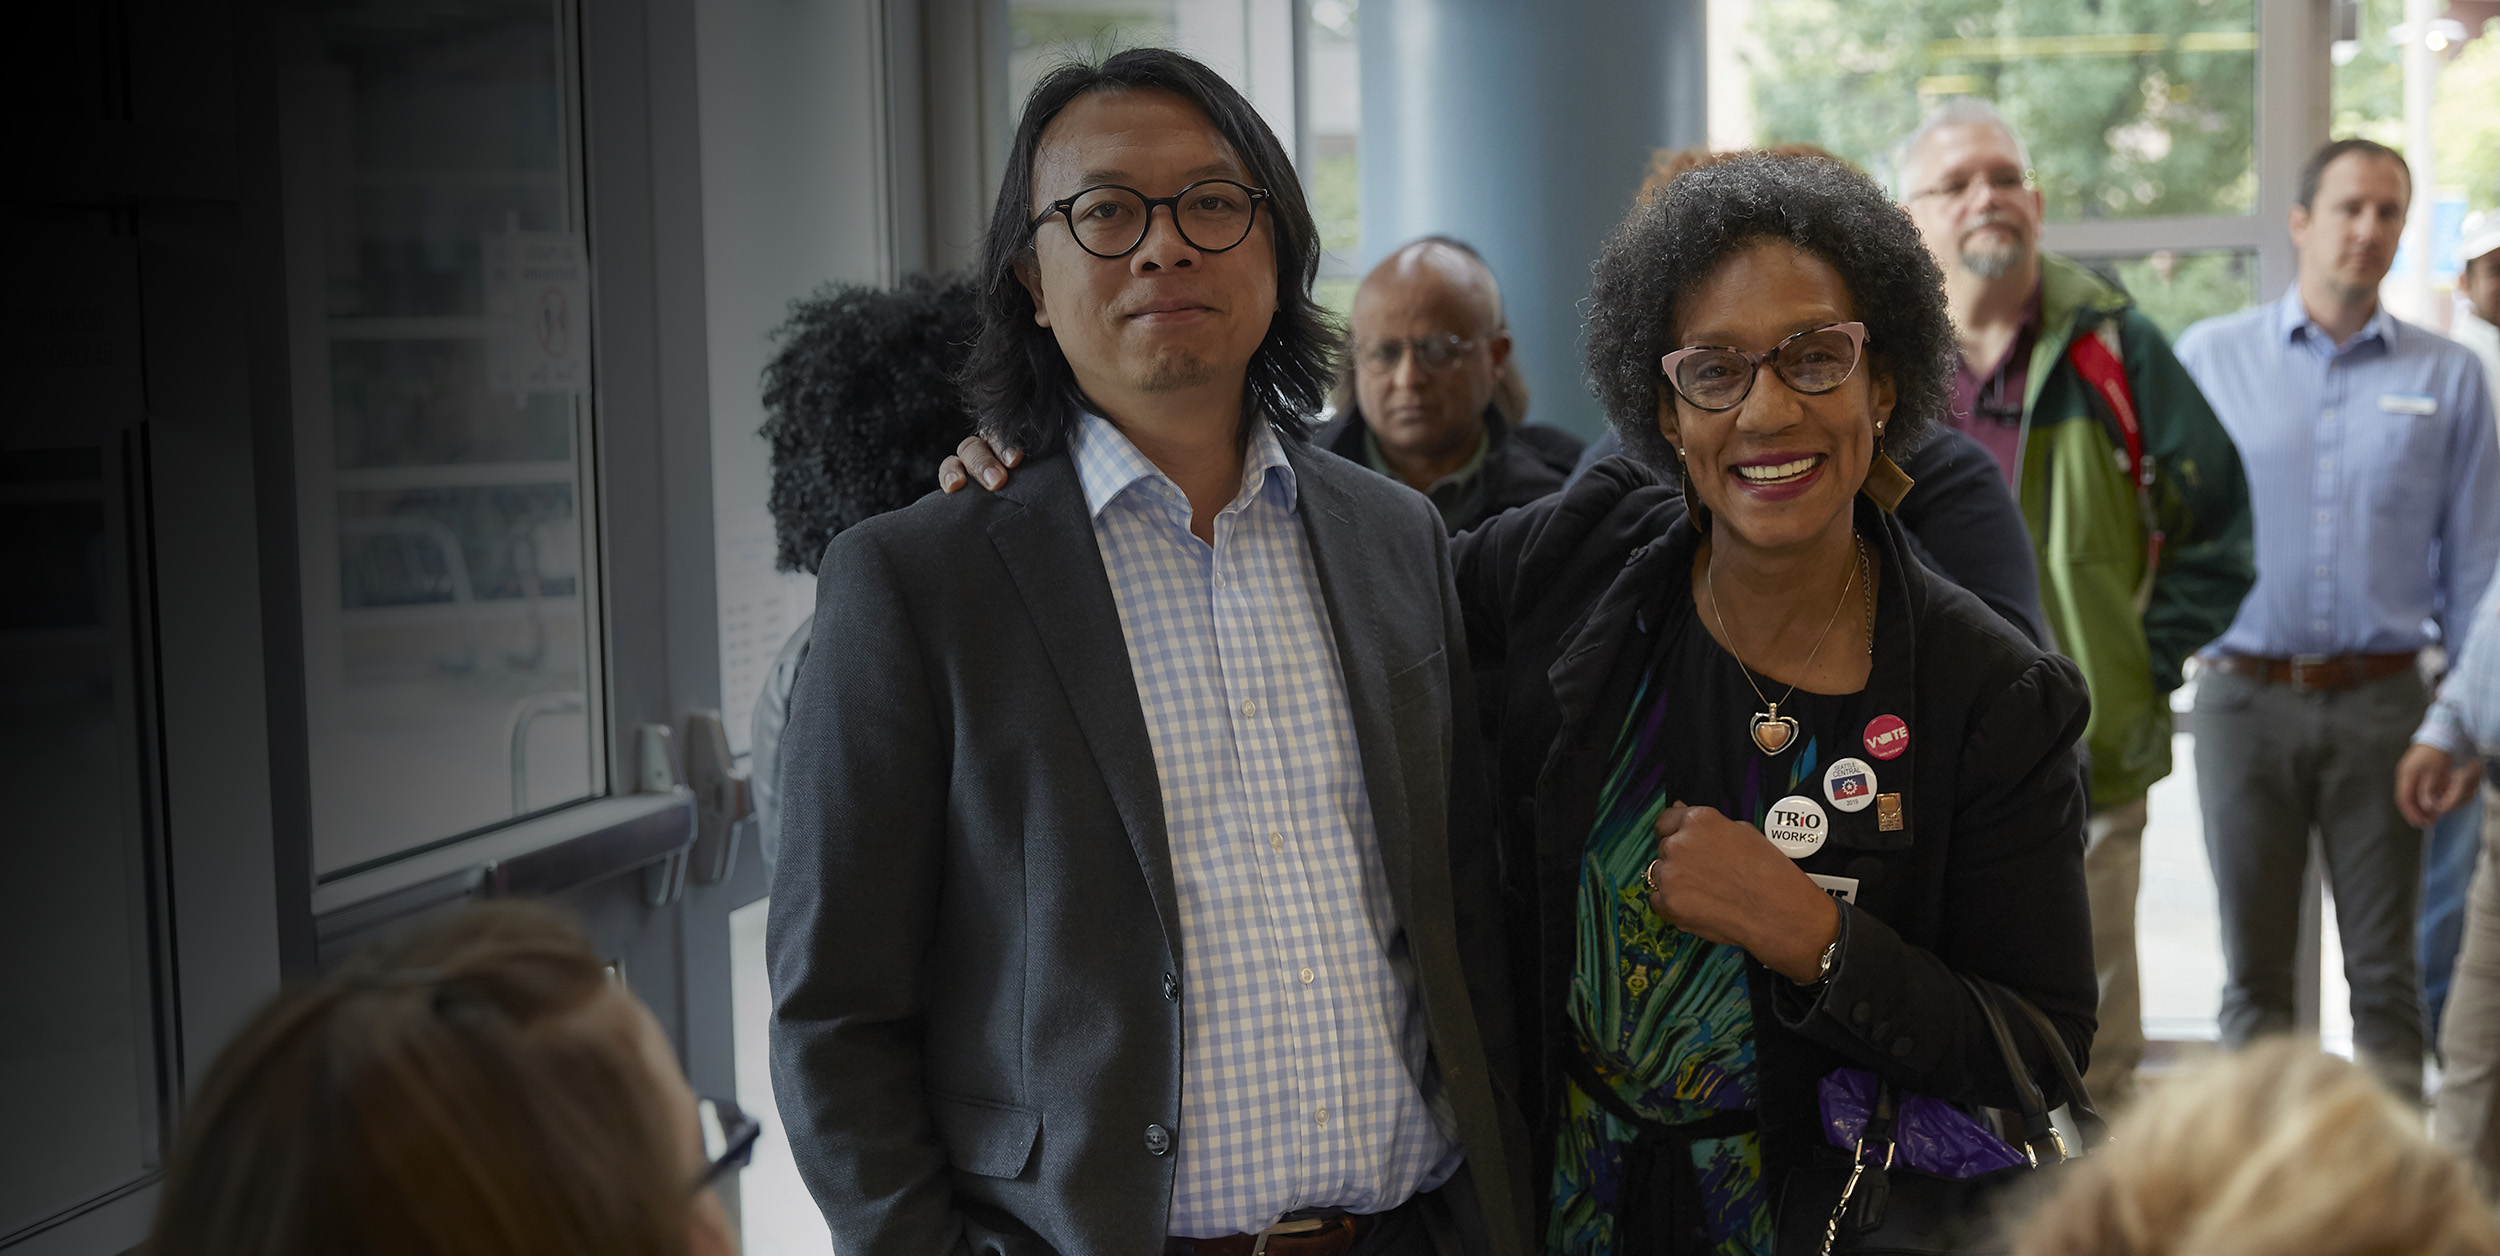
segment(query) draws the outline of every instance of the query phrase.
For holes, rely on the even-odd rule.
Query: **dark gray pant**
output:
[[[2294,947],[2312,830],[2321,840],[2342,943],[2357,1055],[2402,1094],[2420,1096],[2423,1046],[2415,939],[2422,837],[2399,813],[2394,802],[2394,770],[2424,712],[2427,697],[2417,676],[2409,672],[2348,690],[2315,693],[2209,670],[2200,678],[2195,707],[2195,764],[2207,845],[2217,884],[2227,976],[2221,1011],[2221,1034],[2229,1047],[2294,1028]]]

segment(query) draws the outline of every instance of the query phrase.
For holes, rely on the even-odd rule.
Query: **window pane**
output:
[[[2051,221],[2130,216],[2248,213],[2254,205],[2255,0],[2108,0],[2096,5],[2027,0],[1723,0],[1712,10],[1748,10],[1739,73],[1750,73],[1755,143],[1812,142],[1886,176],[1893,147],[1913,131],[1924,109],[1951,95],[1979,96],[1995,102],[2027,142]]]
[[[375,0],[296,3],[282,17],[290,260],[297,269],[293,325],[316,868],[328,874],[602,791],[594,550],[586,466],[590,406],[588,277],[571,106],[567,14],[554,0],[457,0],[413,10]]]
[[[1067,60],[1096,61],[1125,48],[1172,45],[1175,33],[1174,10],[1188,0],[1009,0],[1010,58],[1010,100],[1019,111],[1034,85],[1053,67]]]
[[[2463,222],[2470,211],[2500,208],[2500,20],[2463,12],[2433,21],[2425,37],[2432,77],[2426,128],[2430,152],[2417,152],[2406,118],[2405,16],[2403,0],[2357,0],[2348,10],[2354,21],[2333,43],[2332,136],[2373,139],[2403,153],[2419,184],[2415,194],[2415,216],[2380,291],[2392,314],[2445,333],[2455,326]],[[2427,229],[2427,257],[2420,245]]]
[[[2077,259],[2131,294],[2139,308],[2173,340],[2188,326],[2201,319],[2242,310],[2258,302],[2258,256],[2254,250],[2154,251],[2139,256]]]
[[[1305,53],[1308,151],[1301,155],[1301,165],[1324,250],[1314,294],[1320,303],[1342,316],[1350,316],[1353,294],[1359,282],[1360,214],[1359,142],[1361,107],[1358,9],[1353,0],[1309,0]]]

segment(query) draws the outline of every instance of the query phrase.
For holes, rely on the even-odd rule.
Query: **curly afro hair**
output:
[[[1858,319],[1868,327],[1868,361],[1894,381],[1898,399],[1881,443],[1896,459],[1918,444],[1949,404],[1955,345],[1939,272],[1910,219],[1865,174],[1835,158],[1749,151],[1682,171],[1635,211],[1610,236],[1594,269],[1586,355],[1593,387],[1624,447],[1641,461],[1673,478],[1677,459],[1658,427],[1662,357],[1680,346],[1674,320],[1679,306],[1725,259],[1761,238],[1784,240],[1832,264],[1843,280]]]
[[[772,448],[770,503],[777,539],[777,567],[814,574],[831,539],[849,526],[909,504],[931,489],[935,468],[974,427],[958,378],[980,329],[977,288],[967,279],[913,275],[891,290],[828,284],[812,296],[792,303],[790,318],[772,334],[782,345],[763,372],[763,401],[768,416],[760,431]]]

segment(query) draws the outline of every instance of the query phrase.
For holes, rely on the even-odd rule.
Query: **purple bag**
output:
[[[1901,1094],[1896,1122],[1893,1165],[1942,1178],[1967,1179],[2030,1163],[2025,1155],[1961,1109],[1922,1094]],[[1875,1076],[1864,1070],[1842,1067],[1819,1082],[1820,1108],[1827,1140],[1836,1148],[1855,1149],[1873,1108],[1879,1084]]]

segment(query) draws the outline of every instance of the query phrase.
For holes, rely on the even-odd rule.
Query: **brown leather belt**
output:
[[[1373,1228],[1375,1217],[1367,1214],[1338,1213],[1323,1217],[1282,1221],[1261,1234],[1240,1234],[1198,1239],[1168,1237],[1163,1249],[1165,1256],[1342,1256]]]
[[[2324,656],[2299,656],[2288,659],[2226,654],[2209,655],[2205,661],[2216,670],[2273,684],[2288,684],[2301,691],[2320,691],[2348,689],[2399,674],[2416,666],[2416,655],[2410,652]]]

